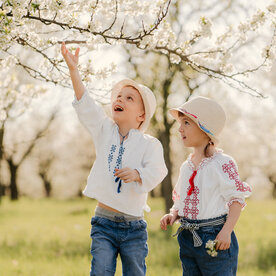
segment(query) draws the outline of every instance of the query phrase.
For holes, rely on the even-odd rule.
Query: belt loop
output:
[[[114,216],[116,222],[126,222],[126,220],[124,216]]]

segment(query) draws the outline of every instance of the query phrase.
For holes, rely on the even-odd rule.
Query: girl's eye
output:
[[[187,121],[184,122],[185,125],[189,125],[189,122]]]
[[[130,96],[128,96],[127,98],[128,100],[132,100],[134,99]]]

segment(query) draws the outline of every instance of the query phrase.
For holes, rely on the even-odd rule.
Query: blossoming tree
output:
[[[275,30],[275,18],[276,6],[275,2],[263,9],[258,11],[244,21],[221,31],[218,35],[212,33],[212,23],[207,17],[200,17],[197,27],[188,34],[177,34],[169,22],[165,20],[169,10],[178,5],[185,9],[185,2],[180,1],[175,4],[168,0],[151,1],[119,0],[86,1],[82,0],[77,1],[65,0],[32,0],[28,1],[18,0],[5,0],[0,2],[0,28],[1,32],[0,43],[1,66],[6,66],[8,60],[13,58],[13,64],[20,66],[34,78],[65,86],[69,85],[68,73],[59,52],[60,50],[57,44],[64,40],[67,44],[81,44],[85,51],[95,50],[101,44],[130,44],[140,49],[158,51],[168,55],[172,63],[184,62],[200,73],[206,74],[211,77],[219,79],[241,90],[257,95],[260,93],[246,84],[244,77],[247,73],[253,72],[264,66],[269,67],[274,55],[276,45]],[[264,26],[270,29],[271,37],[261,49],[263,57],[261,62],[252,67],[248,65],[240,68],[231,63],[231,57],[241,45],[245,45],[252,34],[256,32]],[[108,68],[103,68],[100,72],[94,71],[92,62],[88,60],[80,66],[83,78],[88,83],[94,75],[104,77],[115,69],[112,66]],[[25,51],[32,52],[32,58],[26,62],[22,62],[20,55]]]
[[[65,87],[71,87],[68,71],[60,54],[60,42],[64,41],[73,48],[77,45],[81,45],[83,56],[103,45],[128,45],[141,50],[155,52],[165,55],[171,64],[185,65],[199,74],[222,81],[239,90],[257,96],[263,96],[258,90],[247,83],[247,76],[263,68],[269,70],[275,55],[276,43],[276,4],[274,0],[265,7],[254,12],[247,17],[225,28],[214,26],[211,19],[203,16],[199,18],[197,26],[191,26],[189,32],[182,30],[181,25],[188,24],[189,17],[180,16],[189,8],[193,14],[193,7],[188,7],[189,1],[181,1],[161,0],[155,1],[139,0],[94,0],[90,1],[80,0],[76,1],[70,0],[0,0],[0,66],[1,74],[0,85],[1,89],[0,98],[0,149],[2,144],[5,122],[14,111],[18,111],[14,102],[28,102],[34,95],[43,92],[39,87],[19,82],[18,77],[12,73],[14,68],[19,67],[34,79],[51,83]],[[81,75],[88,89],[92,87],[94,78],[104,78],[116,70],[113,64],[96,71],[92,60],[87,59],[80,64]],[[263,32],[267,33],[267,39],[263,41],[257,52],[240,50],[254,43],[255,39]],[[249,64],[240,60],[252,57],[253,52],[257,58]],[[176,19],[178,24],[175,28]],[[170,20],[175,16],[175,20]]]

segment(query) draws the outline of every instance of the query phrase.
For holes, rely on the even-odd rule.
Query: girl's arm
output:
[[[78,70],[78,64],[79,54],[80,48],[77,48],[74,55],[70,52],[68,50],[66,47],[64,42],[62,42],[61,51],[64,58],[69,69],[70,74],[73,86],[77,100],[80,100],[83,94],[84,94],[85,88],[82,82],[81,77]]]
[[[178,210],[173,209],[173,210],[171,209],[170,213],[163,216],[160,221],[160,226],[162,230],[167,230],[167,225],[171,225],[172,226],[174,222],[178,219],[179,219],[178,212]]]
[[[230,205],[229,209],[229,213],[226,221],[223,227],[217,236],[216,239],[218,241],[216,245],[216,250],[225,250],[229,248],[230,247],[231,239],[231,234],[239,218],[242,209],[242,205],[238,202],[234,202]]]

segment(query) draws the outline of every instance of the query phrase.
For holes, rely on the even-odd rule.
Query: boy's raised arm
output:
[[[84,94],[85,88],[82,82],[81,77],[78,70],[78,64],[79,54],[80,48],[77,48],[75,52],[75,54],[72,54],[66,47],[64,42],[62,42],[61,49],[62,54],[64,58],[69,69],[70,74],[72,82],[73,88],[74,89],[77,100],[80,100],[83,94]]]

